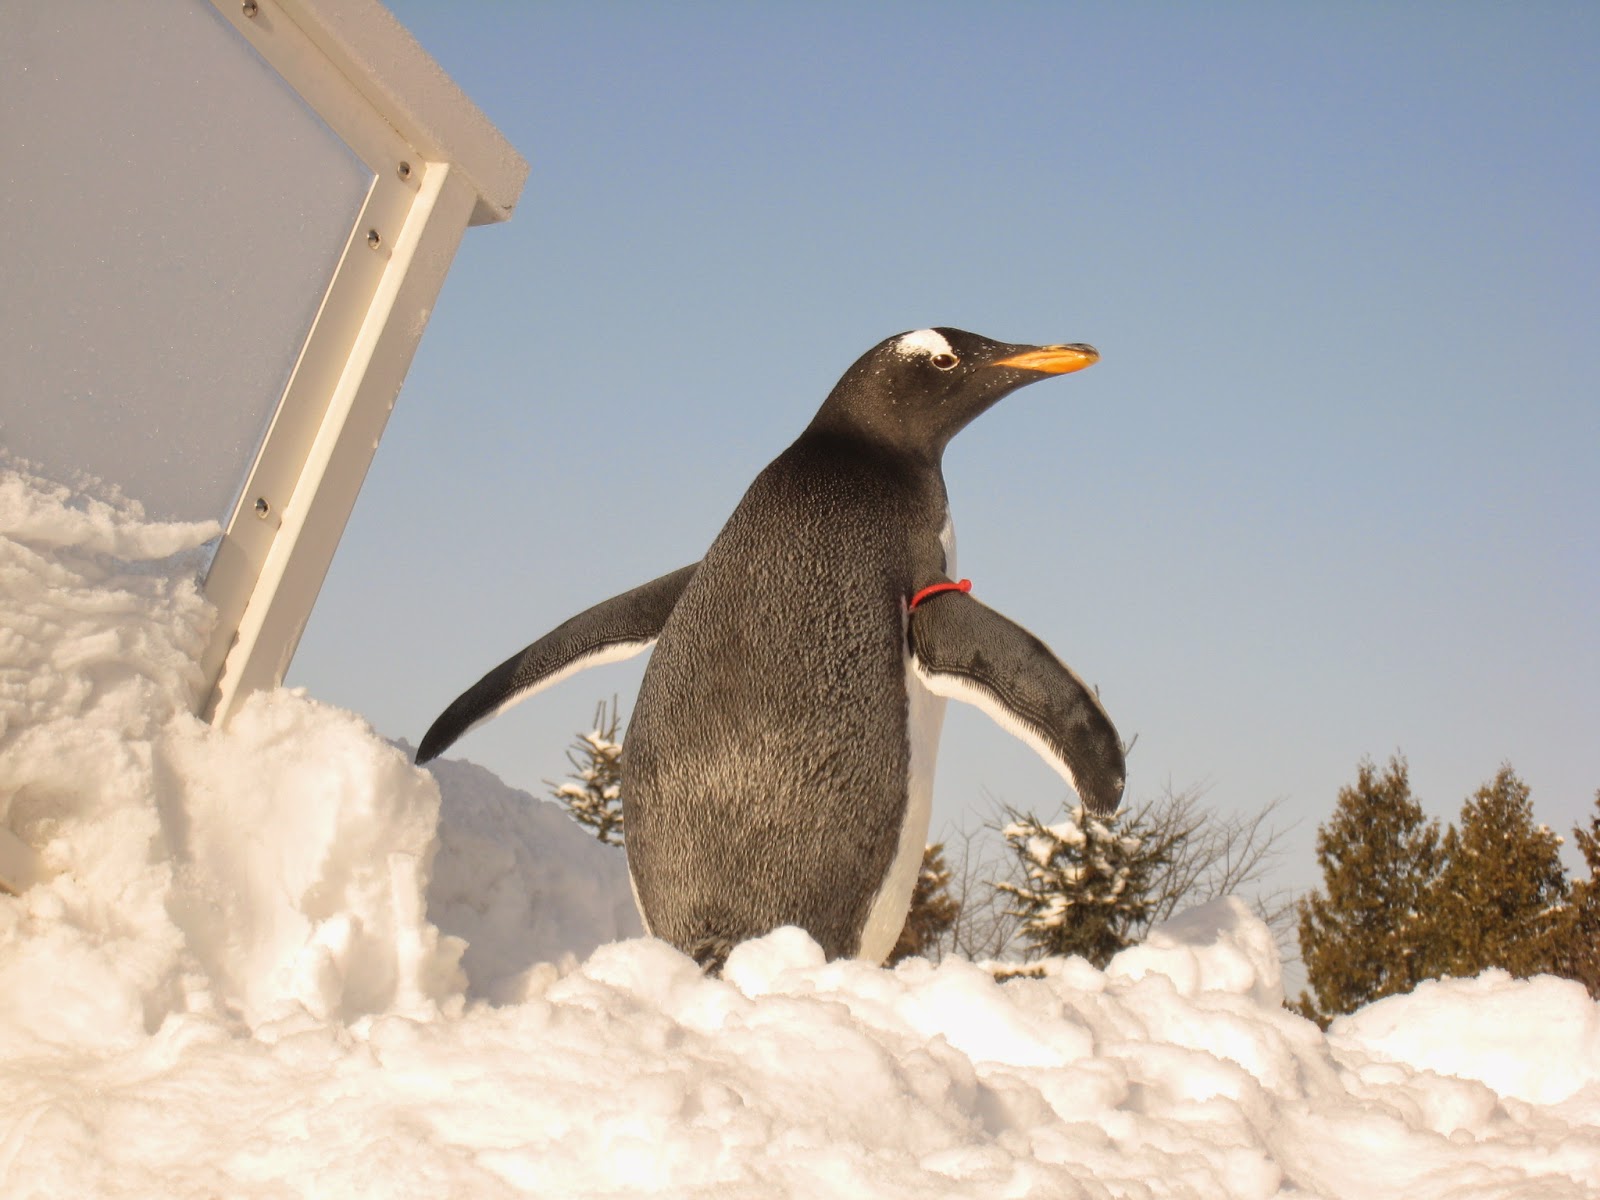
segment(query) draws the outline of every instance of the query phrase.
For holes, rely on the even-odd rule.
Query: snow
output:
[[[1556,1105],[1600,1084],[1600,1007],[1588,1001],[1584,990],[1548,976],[1522,983],[1501,970],[1488,970],[1473,980],[1423,982],[1411,996],[1381,1000],[1333,1024],[1329,1036],[1337,1044],[1349,1042],[1363,1046],[1368,1054],[1421,1066],[1438,1073],[1478,1080],[1500,1095],[1539,1105]],[[1513,1044],[1506,1044],[1496,1031],[1526,1019],[1528,1002],[1536,997],[1539,1020],[1547,1024],[1553,1042],[1565,1048],[1560,1057],[1527,1057]],[[1427,1002],[1438,1018],[1431,1027],[1413,1028],[1406,1024],[1407,1003],[1419,998]]]
[[[1284,1009],[1273,938],[1238,900],[1184,912],[1099,972],[1080,959],[1048,961],[1042,977],[1001,983],[968,962],[828,963],[806,934],[787,928],[738,948],[717,980],[666,944],[638,936],[622,859],[548,805],[460,761],[421,771],[356,717],[289,690],[254,697],[223,732],[191,717],[196,655],[212,618],[187,557],[214,529],[144,523],[130,505],[72,494],[8,470],[0,486],[0,823],[36,851],[40,880],[17,895],[0,894],[0,1193],[7,1197],[590,1196],[1156,1197],[1571,1198],[1600,1195],[1600,1008],[1573,982],[1501,975],[1429,983],[1336,1022],[1327,1035]]]

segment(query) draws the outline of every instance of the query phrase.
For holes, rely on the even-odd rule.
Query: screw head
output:
[[[381,237],[379,233],[376,229],[369,229],[366,240],[369,248],[376,249],[381,245]]]
[[[412,172],[412,168],[410,163],[406,161],[401,161],[398,165],[397,171],[398,175],[401,180],[409,180]]]
[[[242,13],[247,18],[252,18],[256,17],[259,11],[259,6],[256,0],[243,0],[242,7]]]
[[[268,516],[270,509],[270,505],[266,499],[263,497],[256,500],[254,506],[254,511],[258,518],[264,519]]]

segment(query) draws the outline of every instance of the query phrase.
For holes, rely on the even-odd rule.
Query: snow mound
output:
[[[1119,953],[1107,967],[1111,976],[1135,981],[1147,975],[1164,976],[1184,997],[1194,997],[1211,990],[1245,994],[1264,1007],[1280,1005],[1284,1002],[1281,965],[1271,933],[1240,898],[1228,897],[1179,914],[1152,930],[1144,943]]]
[[[125,1045],[151,1034],[173,1013],[203,1013],[253,1028],[297,1011],[344,1022],[370,1013],[459,1010],[467,994],[491,994],[515,968],[588,952],[601,941],[639,932],[620,855],[596,844],[548,805],[511,790],[467,763],[445,765],[451,796],[444,804],[435,780],[354,716],[287,689],[251,697],[223,732],[191,716],[201,682],[197,663],[214,615],[195,583],[196,556],[214,525],[148,525],[130,502],[81,496],[10,469],[0,480],[0,825],[33,849],[36,884],[0,906],[0,1046],[46,1043]],[[485,986],[467,990],[475,966]]]
[[[293,1008],[340,1020],[387,1010],[426,1011],[439,1002],[459,1003],[455,945],[423,920],[420,897],[435,843],[438,791],[355,717],[286,691],[253,697],[224,734],[190,715],[201,682],[197,664],[213,614],[194,582],[194,552],[216,531],[209,525],[146,525],[134,506],[103,500],[77,502],[65,491],[12,471],[1,477],[0,606],[0,821],[36,853],[37,882],[0,910],[0,1044],[130,1045],[156,1031],[171,1014],[200,1012],[253,1026]]]
[[[717,980],[665,943],[634,936],[622,860],[548,807],[464,763],[420,771],[356,717],[288,690],[253,698],[224,732],[189,716],[209,613],[182,555],[209,535],[202,526],[151,532],[126,505],[91,506],[18,473],[1,477],[0,822],[38,852],[39,880],[0,901],[0,1195],[11,1197],[574,1196],[1117,1197],[1575,1200],[1600,1194],[1600,1008],[1572,984],[1488,975],[1429,984],[1338,1022],[1329,1036],[1284,1009],[1273,940],[1243,905],[1227,899],[1181,915],[1100,972],[1079,958],[1046,962],[1042,977],[1003,983],[968,962],[829,963],[806,933],[786,928],[737,948]]]
[[[525,989],[527,969],[546,962],[569,967],[601,944],[643,934],[632,896],[623,853],[583,832],[559,807],[509,787],[485,768],[460,760],[436,760],[428,765],[443,794],[438,852],[428,893],[428,916],[441,930],[465,940],[467,947],[462,963],[469,981],[468,997],[513,1002]]]
[[[1499,1095],[1541,1105],[1558,1104],[1585,1093],[1600,1099],[1600,1009],[1577,982],[1546,976],[1520,982],[1501,970],[1490,970],[1473,979],[1423,982],[1412,994],[1386,998],[1333,1023],[1328,1038],[1336,1049],[1483,1083]],[[1525,1036],[1537,1040],[1541,1052],[1531,1054]],[[1536,1027],[1523,1034],[1509,1034],[1524,1024]]]

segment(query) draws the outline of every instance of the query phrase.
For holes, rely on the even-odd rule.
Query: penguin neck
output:
[[[948,439],[940,439],[931,443],[925,438],[912,436],[902,425],[890,418],[873,420],[870,415],[834,410],[825,405],[803,432],[801,440],[819,445],[830,445],[840,450],[886,455],[923,469],[940,473],[943,452]]]
[[[848,422],[835,423],[818,419],[812,422],[796,441],[795,448],[816,454],[824,461],[876,461],[889,468],[915,475],[931,474],[942,482],[942,445],[934,448],[913,445],[889,432],[867,428]]]

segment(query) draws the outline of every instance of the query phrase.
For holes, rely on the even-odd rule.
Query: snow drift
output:
[[[0,1192],[9,1197],[563,1196],[570,1195],[977,1197],[1579,1197],[1600,1195],[1600,1010],[1575,983],[1499,975],[1428,984],[1320,1030],[1284,1010],[1273,940],[1242,904],[1227,900],[1181,915],[1099,972],[1078,959],[1050,961],[1044,977],[1000,984],[969,963],[829,964],[803,932],[785,929],[736,950],[722,979],[708,979],[672,947],[638,936],[621,860],[548,806],[460,762],[422,772],[357,718],[288,690],[253,698],[224,733],[189,716],[209,613],[185,556],[215,529],[145,523],[132,505],[93,499],[7,469],[0,491],[0,822],[37,851],[38,878],[18,895],[0,895]]]

